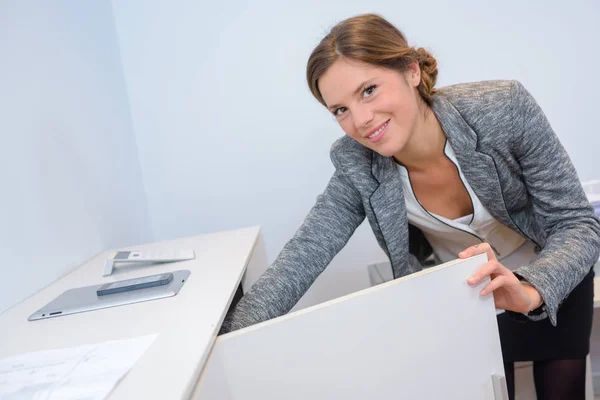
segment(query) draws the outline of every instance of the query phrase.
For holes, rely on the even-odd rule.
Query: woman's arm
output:
[[[280,316],[288,312],[299,300],[334,257],[345,245],[365,217],[365,213],[359,193],[342,173],[336,170],[323,194],[319,196],[316,203],[293,238],[287,243],[274,262],[254,284],[225,319],[220,332],[225,333]]]
[[[598,259],[600,248],[600,224],[586,197],[576,172],[565,150],[558,140],[542,110],[534,99],[519,82],[515,82],[511,92],[511,96],[514,128],[521,142],[515,142],[514,152],[521,166],[523,177],[531,198],[533,210],[547,234],[547,240],[539,255],[531,261],[529,265],[521,267],[514,271],[516,275],[522,277],[537,290],[543,299],[545,312],[534,319],[539,319],[548,316],[553,324],[556,325],[556,315],[560,304],[581,281]]]

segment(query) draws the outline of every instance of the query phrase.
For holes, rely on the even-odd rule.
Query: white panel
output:
[[[591,338],[590,340],[591,372],[594,384],[594,391],[600,395],[600,310],[599,306],[598,295],[600,292],[600,278],[594,278],[595,288],[595,303],[594,316],[592,328]]]
[[[478,294],[485,282],[471,289],[465,280],[487,261],[484,255],[460,262],[453,262],[282,317],[219,337],[215,345],[225,370],[229,390],[234,400],[259,399],[379,399],[419,399],[476,400],[493,399],[492,374],[504,375],[495,309],[492,296],[482,297]]]
[[[515,400],[537,400],[534,383],[533,376],[533,366],[532,362],[520,362],[515,364]]]
[[[221,348],[217,346],[218,347],[213,347],[209,357],[210,362],[207,362],[203,370],[197,386],[191,395],[190,400],[205,400],[209,399],[228,400],[234,400],[231,396],[225,371],[223,364],[223,359],[220,353]]]
[[[265,244],[263,235],[260,232],[250,259],[246,268],[242,283],[243,292],[247,293],[256,280],[264,273],[268,266]]]
[[[586,400],[593,400],[594,396],[594,392],[593,381],[591,370],[591,357],[588,353],[588,355],[586,358],[586,383],[585,396]]]

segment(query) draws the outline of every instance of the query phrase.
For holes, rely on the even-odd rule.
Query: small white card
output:
[[[113,254],[111,258],[106,260],[104,265],[103,276],[108,276],[112,274],[115,263],[120,262],[130,263],[143,262],[155,262],[159,263],[183,261],[195,259],[195,252],[191,249],[184,249],[176,250],[173,249],[169,250],[127,251],[119,251]]]
[[[120,251],[115,254],[113,258],[114,261],[133,262],[139,261],[142,262],[169,262],[189,260],[195,258],[194,250],[186,249],[181,250],[165,250],[157,251],[159,250],[137,251]]]

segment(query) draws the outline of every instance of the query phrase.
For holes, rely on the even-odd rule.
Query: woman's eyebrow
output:
[[[374,78],[370,78],[372,79],[369,79],[360,84],[357,88],[353,93],[352,96],[356,96],[362,89],[374,80],[376,79]],[[334,104],[336,105],[329,106],[329,109],[332,111],[342,106],[339,104]]]

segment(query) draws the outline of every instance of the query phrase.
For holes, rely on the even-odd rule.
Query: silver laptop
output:
[[[169,284],[140,289],[100,296],[96,292],[103,284],[71,289],[64,292],[45,306],[31,315],[28,319],[32,321],[56,317],[83,312],[124,305],[175,296],[180,290],[190,275],[190,271],[186,270],[172,271],[173,278]]]

